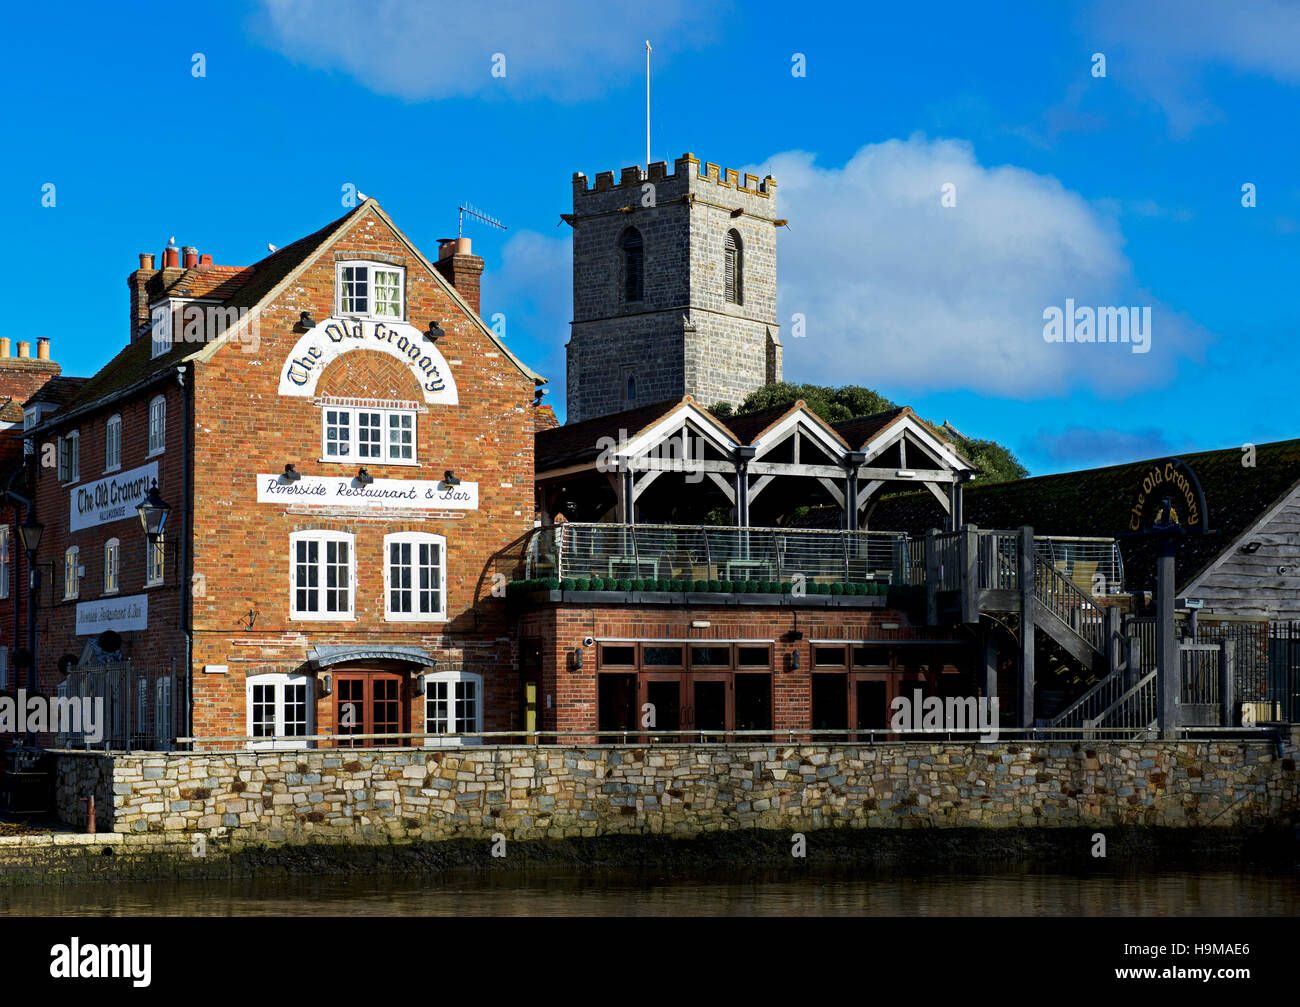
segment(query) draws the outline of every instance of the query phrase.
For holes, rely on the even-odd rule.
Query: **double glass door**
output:
[[[346,672],[335,675],[335,696],[336,733],[343,735],[399,734],[408,732],[403,695],[403,677],[393,672]],[[406,745],[409,739],[376,739],[360,737],[339,740],[339,747],[364,747]]]
[[[680,737],[681,741],[725,741],[728,733],[737,730],[763,730],[771,728],[771,675],[766,673],[698,672],[644,672],[637,676],[637,708],[641,713],[639,727],[666,741],[675,740],[667,734],[656,735],[652,732],[686,731],[699,733]]]

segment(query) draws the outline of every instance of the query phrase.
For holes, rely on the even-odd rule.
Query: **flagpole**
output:
[[[648,176],[650,161],[650,55],[652,51],[650,42],[647,39],[645,43],[646,49],[646,172]]]

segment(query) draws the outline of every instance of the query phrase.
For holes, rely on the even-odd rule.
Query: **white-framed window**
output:
[[[363,261],[342,261],[337,264],[336,302],[338,315],[395,319],[404,319],[404,268],[383,263]]]
[[[164,581],[165,567],[165,536],[160,535],[151,539],[146,537],[146,570],[145,587],[162,585]]]
[[[247,735],[251,739],[249,747],[287,749],[312,747],[314,743],[307,741],[305,737],[313,733],[315,698],[314,680],[306,675],[296,674],[266,674],[248,677],[246,687]]]
[[[79,569],[80,565],[79,550],[77,546],[70,546],[65,553],[64,599],[70,599],[79,597]]]
[[[148,425],[148,452],[146,458],[162,453],[165,448],[166,422],[166,398],[162,395],[157,395],[149,402]]]
[[[294,532],[290,537],[291,618],[302,620],[350,620],[354,619],[355,583],[355,561],[354,536],[348,533],[329,531]]]
[[[173,340],[172,326],[173,322],[173,312],[171,302],[167,301],[154,307],[151,312],[151,358],[156,358],[166,353],[172,348]]]
[[[447,670],[428,674],[424,678],[426,744],[481,744],[483,739],[456,737],[482,731],[482,677],[475,673],[458,670]]]
[[[115,414],[107,420],[105,431],[105,473],[116,471],[121,468],[121,440],[122,422],[120,414]]]
[[[67,483],[79,481],[79,431],[73,431],[59,437],[58,454],[58,478],[60,482]]]
[[[10,529],[8,524],[0,524],[0,599],[7,599],[10,595],[11,566],[10,561]]]
[[[116,594],[120,590],[119,579],[119,567],[120,543],[117,538],[111,538],[105,543],[104,558],[104,594]]]
[[[400,465],[414,465],[418,463],[415,435],[417,408],[405,406],[344,405],[327,402],[322,407],[322,451],[324,460],[353,461]]]
[[[385,617],[391,621],[445,621],[447,617],[446,586],[446,540],[442,536],[421,532],[402,532],[384,536],[385,569]]]

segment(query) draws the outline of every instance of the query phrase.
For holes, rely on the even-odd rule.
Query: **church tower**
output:
[[[650,163],[647,178],[638,166],[624,168],[616,184],[613,172],[599,172],[591,189],[583,173],[573,175],[573,213],[564,218],[573,228],[573,323],[567,350],[567,418],[570,423],[691,394],[702,406],[724,401],[737,404],[758,387],[782,380],[782,350],[776,318],[776,231],[775,180],[718,168],[687,153],[676,160],[674,173],[668,175],[666,162]]]

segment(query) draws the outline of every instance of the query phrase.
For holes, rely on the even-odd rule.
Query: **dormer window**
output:
[[[172,346],[172,311],[171,302],[167,301],[154,307],[151,313],[151,358],[156,358],[169,351]]]
[[[348,261],[337,263],[337,313],[342,316],[385,318],[399,320],[404,319],[404,268],[373,262]]]

